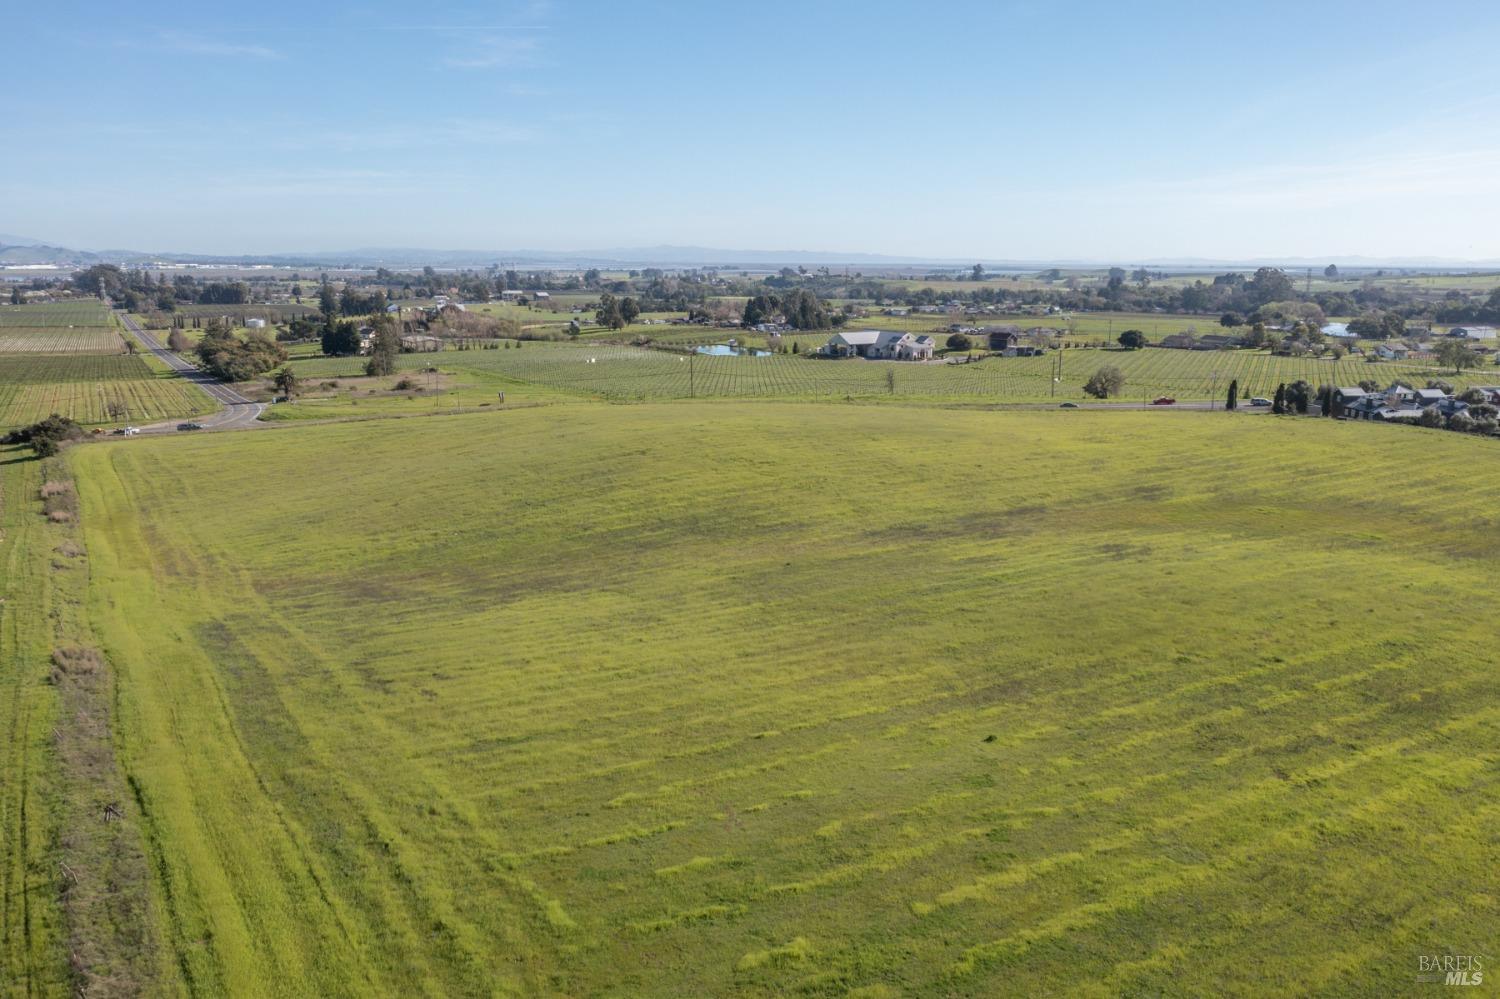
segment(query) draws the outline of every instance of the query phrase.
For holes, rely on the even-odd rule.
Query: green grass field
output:
[[[1387,384],[1400,378],[1421,386],[1434,377],[1462,384],[1492,384],[1499,379],[1493,366],[1472,370],[1461,376],[1420,365],[1278,357],[1251,351],[1201,352],[1153,348],[1134,352],[1080,349],[1063,351],[1062,379],[1053,387],[1055,357],[991,358],[969,365],[934,365],[897,362],[829,361],[791,355],[760,357],[686,357],[680,353],[600,344],[528,343],[521,349],[402,355],[399,364],[405,371],[435,366],[445,371],[502,377],[537,386],[612,399],[645,399],[703,397],[856,398],[1002,403],[1084,400],[1083,385],[1100,366],[1118,365],[1128,376],[1124,399],[1138,401],[1166,394],[1186,401],[1223,397],[1231,379],[1239,379],[1241,398],[1272,395],[1278,383],[1305,379],[1314,384],[1353,385],[1366,378]],[[292,362],[304,381],[352,376],[362,370],[363,358],[319,358]]]
[[[87,580],[76,612],[115,676],[115,749],[132,792],[114,829],[139,834],[154,886],[135,966],[173,992],[260,994],[842,995],[1393,994],[1411,988],[1418,954],[1483,952],[1500,917],[1494,629],[1482,586],[1500,549],[1493,442],[1440,432],[1202,413],[1003,412],[743,402],[595,405],[89,445],[72,451],[88,570],[47,568],[63,538],[39,517],[33,463],[2,465],[11,574],[42,596]],[[52,800],[6,780],[6,965],[61,982],[80,915],[59,916]],[[46,605],[25,604],[1,634],[32,651],[8,659],[9,774],[44,769],[57,712],[46,679]]]

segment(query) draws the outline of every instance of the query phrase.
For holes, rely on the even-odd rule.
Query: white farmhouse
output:
[[[924,360],[932,358],[936,343],[927,335],[914,336],[910,333],[872,330],[857,330],[836,332],[819,350],[820,354],[830,357],[861,357],[869,359],[906,360]]]

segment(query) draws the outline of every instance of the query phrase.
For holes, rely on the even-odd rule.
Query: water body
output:
[[[768,356],[771,351],[753,348],[734,346],[727,344],[712,344],[697,347],[695,351],[699,354],[715,356]]]

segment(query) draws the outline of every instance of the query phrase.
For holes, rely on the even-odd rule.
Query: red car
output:
[[[1163,396],[1153,400],[1152,405],[1156,405],[1160,406],[1167,405],[1172,405],[1176,402],[1175,398]]]

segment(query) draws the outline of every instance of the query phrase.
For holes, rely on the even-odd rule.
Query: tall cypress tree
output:
[[[1238,390],[1238,384],[1237,379],[1233,379],[1229,387],[1226,403],[1226,409],[1232,411],[1237,408]]]
[[[1279,384],[1274,396],[1273,405],[1273,413],[1279,415],[1286,413],[1286,385],[1283,383]]]

